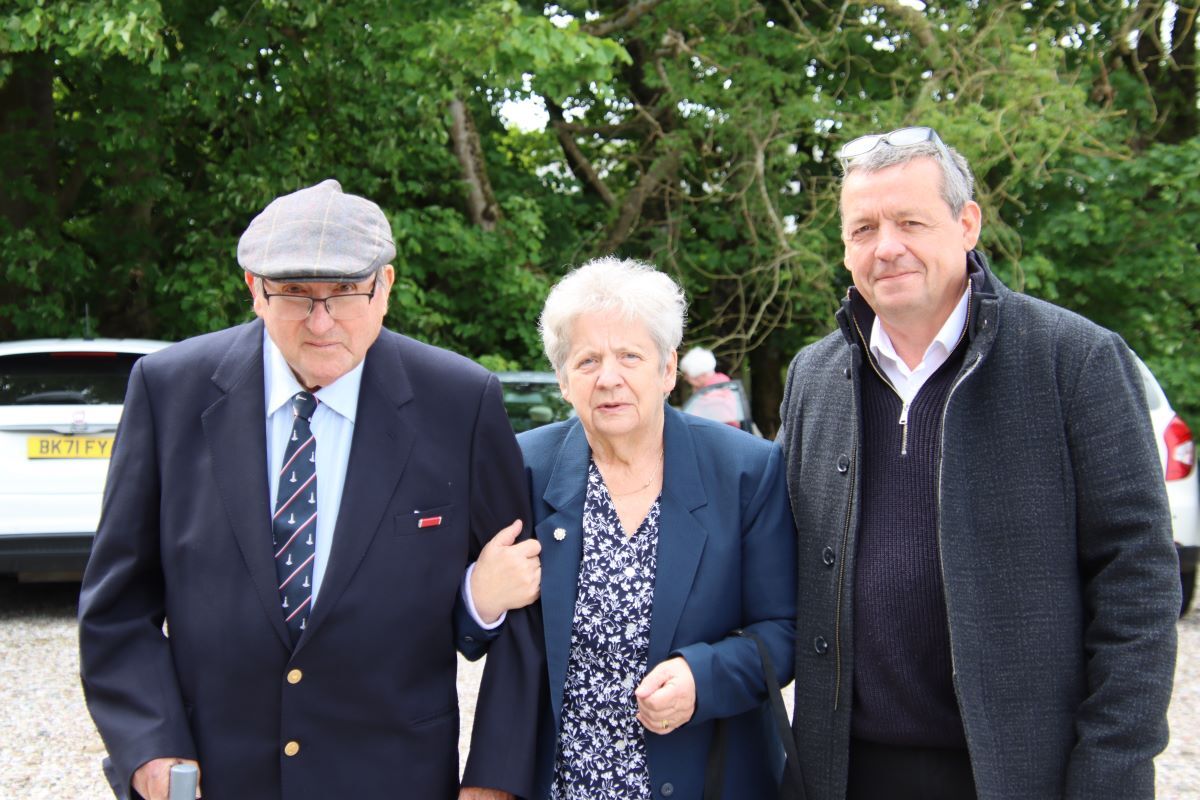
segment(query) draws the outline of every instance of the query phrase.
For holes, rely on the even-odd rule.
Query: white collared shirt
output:
[[[349,461],[363,368],[362,361],[354,369],[315,393],[319,403],[310,422],[317,444],[317,520],[312,595],[314,608],[328,563]],[[281,352],[264,329],[264,382],[265,386],[267,461],[271,503],[273,511],[279,482],[279,474],[293,422],[290,400],[298,392],[303,390]]]
[[[959,341],[965,327],[970,293],[969,285],[950,315],[926,350],[922,359],[915,369],[910,369],[897,353],[889,336],[876,315],[872,324],[869,345],[871,352],[906,406],[911,402],[924,384],[950,356]]]

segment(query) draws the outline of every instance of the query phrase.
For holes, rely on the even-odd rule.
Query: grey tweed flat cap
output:
[[[389,223],[378,205],[364,198],[344,193],[338,181],[329,179],[318,184],[277,198],[252,220],[239,240],[237,258],[243,269],[255,275],[272,280],[325,281],[360,281],[392,261],[396,253]]]

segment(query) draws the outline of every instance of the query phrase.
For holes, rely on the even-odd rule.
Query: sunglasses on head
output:
[[[931,140],[941,147],[942,141],[934,129],[924,126],[915,126],[902,128],[883,134],[869,134],[854,139],[844,145],[837,151],[836,156],[843,165],[874,150],[881,143],[900,148],[915,146]]]

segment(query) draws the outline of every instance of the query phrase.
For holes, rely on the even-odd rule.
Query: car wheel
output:
[[[1194,568],[1190,570],[1181,570],[1182,600],[1180,616],[1182,617],[1187,614],[1192,602],[1195,585],[1196,575],[1196,571]]]

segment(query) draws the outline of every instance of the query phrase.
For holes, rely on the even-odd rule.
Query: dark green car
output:
[[[573,407],[562,398],[555,373],[547,371],[515,371],[496,373],[502,385],[504,404],[514,431],[518,433],[552,422],[566,419],[574,414]]]

